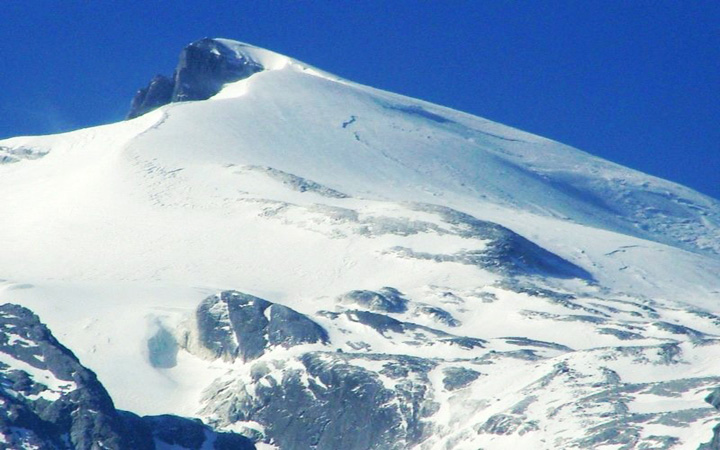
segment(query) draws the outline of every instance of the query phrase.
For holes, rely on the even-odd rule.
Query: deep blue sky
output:
[[[286,54],[357,82],[446,105],[557,140],[630,167],[679,182],[720,199],[720,1],[548,1],[526,2],[492,1],[384,1],[135,1],[3,0],[0,13],[0,137],[63,131],[122,119],[135,91],[157,73],[171,74],[182,46],[203,36],[234,38]]]

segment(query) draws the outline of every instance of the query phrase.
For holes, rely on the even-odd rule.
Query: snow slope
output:
[[[282,55],[232,41],[217,41],[266,67],[264,71],[228,85],[210,100],[171,104],[132,120],[53,136],[21,137],[0,141],[0,203],[0,259],[0,300],[20,303],[36,311],[50,327],[101,378],[119,407],[140,413],[200,414],[229,429],[241,426],[220,411],[227,402],[212,394],[227,380],[246,380],[238,390],[255,385],[247,362],[209,358],[182,342],[202,299],[232,288],[287,306],[319,323],[329,334],[332,364],[351,364],[377,374],[388,361],[367,355],[401,355],[427,359],[432,369],[417,369],[418,381],[440,407],[421,420],[425,430],[405,437],[404,445],[426,448],[611,448],[612,442],[581,440],[586,430],[607,425],[607,417],[644,417],[624,438],[649,443],[658,436],[671,436],[673,448],[693,448],[709,440],[720,415],[702,401],[719,378],[720,289],[720,203],[687,188],[634,171],[552,141],[453,110],[352,83]],[[382,315],[435,330],[390,336],[368,329],[339,298],[353,290],[377,291],[385,285],[397,289],[410,302],[407,310]],[[447,367],[472,368],[483,375],[456,391],[444,387],[442,380]],[[261,361],[300,361],[318,346],[269,349]],[[446,345],[438,332],[488,341],[483,348]],[[542,247],[541,263],[514,260],[520,252],[540,252],[530,245]],[[266,441],[282,442],[269,423],[257,423]],[[564,264],[577,268],[578,278],[553,271]],[[437,319],[443,310],[458,324]],[[596,394],[592,406],[577,403]],[[477,222],[500,224],[506,232]],[[525,350],[523,358],[502,356]],[[674,381],[673,390],[656,387]],[[297,362],[294,370],[311,370]],[[608,386],[616,386],[609,401]]]

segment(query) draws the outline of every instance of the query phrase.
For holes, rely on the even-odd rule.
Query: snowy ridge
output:
[[[302,62],[278,53],[249,44],[227,39],[215,38],[214,41],[218,42],[234,51],[238,57],[247,57],[261,65],[266,70],[281,70],[289,67],[294,70],[332,80],[340,81],[342,80],[338,77],[311,66]]]
[[[720,382],[720,202],[681,186],[613,164],[570,147],[460,112],[342,80],[287,57],[234,41],[215,39],[241,58],[252,60],[264,69],[226,86],[209,100],[173,103],[129,121],[59,135],[15,138],[0,142],[0,155],[41,154],[0,165],[0,217],[10,217],[0,234],[0,299],[32,308],[98,374],[119,407],[141,414],[169,413],[200,417],[222,430],[241,432],[280,450],[348,448],[489,449],[516,448],[650,448],[695,449],[713,439],[720,412],[707,402]]]

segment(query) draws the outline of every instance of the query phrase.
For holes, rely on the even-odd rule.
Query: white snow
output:
[[[5,353],[0,352],[0,364],[8,365],[8,369],[0,369],[1,371],[15,370],[19,370],[27,373],[32,378],[34,382],[44,385],[48,388],[35,396],[28,396],[29,399],[42,398],[51,401],[57,400],[62,394],[70,392],[76,389],[77,385],[73,381],[61,380],[56,377],[51,371],[37,368],[23,361],[16,359]]]
[[[688,377],[717,376],[718,345],[694,346],[689,339],[650,325],[658,321],[683,324],[714,337],[720,335],[720,324],[691,312],[700,309],[720,315],[720,207],[717,201],[676,184],[638,173],[563,145],[467,114],[349,82],[287,57],[234,41],[222,42],[268,69],[227,87],[209,101],[171,104],[134,120],[52,136],[22,137],[0,141],[0,147],[40,149],[46,156],[0,165],[0,274],[0,300],[29,306],[107,387],[118,407],[144,414],[173,413],[192,416],[202,409],[202,391],[215,379],[240,368],[179,352],[177,367],[156,370],[147,361],[147,340],[160,322],[167,328],[179,327],[202,299],[223,289],[235,289],[290,306],[327,327],[334,347],[352,351],[347,342],[366,342],[374,352],[410,354],[448,360],[519,349],[501,338],[515,336],[563,344],[577,353],[537,348],[544,361],[505,359],[479,369],[484,375],[463,390],[445,394],[436,421],[446,427],[427,448],[507,448],[556,448],[552,436],[569,436],[585,426],[569,413],[560,421],[544,423],[542,433],[503,436],[473,433],[469,428],[510,407],[528,394],[524,390],[561,360],[587,365],[588,377],[600,380],[600,363],[618,372],[624,382],[653,382]],[[575,303],[607,312],[607,324],[556,319],[593,314],[493,285],[503,277],[470,265],[403,258],[388,250],[399,245],[420,252],[448,254],[485,248],[486,242],[450,234],[452,226],[436,214],[412,208],[418,202],[444,205],[505,226],[590,272],[597,282],[547,280],[554,288],[576,295]],[[422,322],[453,334],[488,339],[487,348],[469,351],[440,345],[413,347],[396,335],[386,338],[360,324],[314,316],[318,310],[336,311],[335,297],[353,289],[375,289],[394,286],[414,301],[446,309],[463,324],[454,329]],[[612,347],[659,346],[674,339],[682,343],[683,365],[633,364],[628,358],[604,361]],[[252,167],[269,167],[316,182],[351,197],[330,199],[317,192],[296,190]],[[701,395],[682,401],[642,394],[628,405],[636,413],[704,406]],[[559,387],[526,414],[541,417],[552,404],[570,404],[588,384],[573,389]],[[429,222],[439,228],[405,235],[382,232],[381,221]],[[710,439],[709,427],[672,430],[691,446]],[[645,338],[627,341],[596,331],[601,327],[627,330],[634,326]],[[409,315],[397,315],[398,320],[424,321]],[[642,306],[652,306],[659,316],[651,316]],[[439,372],[433,372],[434,385],[441,386]],[[495,293],[495,301],[484,300],[482,294]]]

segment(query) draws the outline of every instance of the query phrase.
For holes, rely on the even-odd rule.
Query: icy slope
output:
[[[357,439],[351,448],[408,448],[593,448],[616,443],[691,448],[710,440],[719,414],[703,400],[718,383],[720,319],[720,204],[681,186],[633,171],[560,144],[475,117],[349,82],[272,52],[223,39],[215,42],[264,68],[204,101],[172,103],[130,121],[53,136],[21,137],[0,142],[0,219],[0,279],[0,300],[18,302],[35,310],[102,380],[120,407],[144,414],[167,412],[202,416],[227,429],[249,432],[284,449],[312,440],[321,448],[333,448],[339,437]],[[229,289],[253,296],[261,314],[232,313],[215,295]],[[269,338],[285,321],[319,326],[321,338],[309,342],[295,335]],[[361,412],[380,411],[370,430],[348,432],[347,404]],[[353,382],[368,387],[367,398],[354,396]],[[290,426],[280,419],[311,409]],[[254,342],[251,353],[240,349],[244,341]],[[361,440],[371,430],[378,441]]]
[[[202,162],[268,166],[307,177],[331,187],[341,184],[349,194],[407,200],[430,199],[442,196],[443,203],[459,206],[483,200],[600,227],[613,229],[689,248],[718,251],[717,202],[676,185],[637,173],[550,141],[456,112],[366,88],[288,69],[263,72],[239,83],[253,87],[241,97],[229,98],[235,87],[229,86],[213,100],[167,110],[168,118],[156,132],[143,137],[137,147],[155,147],[157,141],[172,152],[171,158],[180,156]],[[210,123],[188,129],[187,125],[196,116],[206,117]]]

